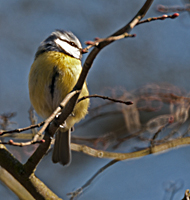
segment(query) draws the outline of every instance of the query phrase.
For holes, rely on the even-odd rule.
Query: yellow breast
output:
[[[29,78],[29,93],[31,102],[38,115],[45,119],[49,117],[59,104],[72,89],[75,85],[82,69],[81,65],[81,61],[65,54],[58,52],[49,51],[42,54],[38,56],[31,67]],[[72,127],[75,123],[79,121],[86,115],[89,103],[88,98],[75,106],[75,108],[73,112],[74,116],[69,116],[66,121],[67,127],[68,128]],[[85,83],[81,92],[80,97],[88,95],[88,91],[87,87]]]

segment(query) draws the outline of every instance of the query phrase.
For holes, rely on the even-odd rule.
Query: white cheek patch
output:
[[[55,44],[56,43],[65,51],[69,54],[78,59],[80,59],[80,54],[81,56],[80,50],[76,47],[72,46],[68,43],[65,41],[63,41],[58,38],[55,40]]]

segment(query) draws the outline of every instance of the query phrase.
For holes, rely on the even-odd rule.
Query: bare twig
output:
[[[89,49],[95,46],[97,46],[101,43],[99,42],[104,42],[108,41],[106,42],[111,42],[123,39],[124,38],[130,37],[134,37],[137,35],[133,34],[123,33],[123,34],[116,36],[111,36],[107,38],[95,38],[95,41],[87,41],[84,43],[90,46],[88,46],[82,50],[82,53],[86,53],[90,50]]]
[[[157,20],[173,19],[174,19],[179,16],[179,13],[175,13],[171,15],[163,15],[161,16],[148,18],[144,20],[139,21],[137,24],[138,25],[145,23],[150,22]]]
[[[41,122],[37,124],[31,125],[27,127],[17,129],[5,131],[0,132],[0,136],[2,136],[6,134],[18,133],[28,130],[35,128],[38,128],[44,125],[45,122],[43,122],[45,121]]]
[[[84,190],[86,187],[90,186],[91,182],[99,175],[109,167],[118,162],[118,160],[113,160],[111,161],[107,164],[99,169],[85,184],[75,191],[67,194],[68,195],[72,196],[71,197],[70,200],[72,200],[76,197],[80,195]]]
[[[96,45],[92,51],[91,51],[86,60],[83,66],[83,69],[77,83],[75,87],[75,89],[82,89],[83,84],[91,67],[93,62],[97,55],[101,50],[102,49],[106,46],[113,42],[114,41],[106,41],[106,40],[99,43],[97,47]],[[153,1],[154,0],[147,0],[143,6],[132,20],[125,26],[120,29],[110,36],[108,38],[110,37],[117,36],[121,35],[125,33],[129,33],[136,25],[145,15],[151,5]]]
[[[125,38],[130,37],[135,37],[136,35],[137,34],[133,34],[123,33],[123,34],[116,36],[111,36],[107,38],[95,38],[95,41],[86,41],[85,44],[88,45],[87,47],[82,50],[82,53],[87,53],[91,47],[98,46],[100,42],[104,41],[111,42]],[[175,13],[171,15],[165,15],[167,14],[160,16],[156,17],[152,17],[138,22],[136,25],[136,26],[141,24],[154,21],[158,20],[173,19],[174,19],[179,16],[179,13]]]
[[[28,142],[24,142],[18,143],[20,142],[15,142],[12,140],[7,141],[9,142],[1,142],[0,140],[0,144],[9,145],[22,147],[27,146],[34,144],[35,144],[39,143],[37,144],[43,143],[46,141],[42,139],[42,140],[37,141],[33,141],[33,140]]]
[[[101,98],[102,99],[111,101],[116,103],[120,103],[128,105],[132,105],[134,103],[131,101],[124,101],[112,98],[105,96],[103,96],[95,94],[94,95],[84,96],[82,98],[78,99],[78,102],[76,103],[80,103],[79,102],[88,98]]]

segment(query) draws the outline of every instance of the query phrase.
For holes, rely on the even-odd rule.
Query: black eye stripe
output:
[[[60,40],[65,42],[69,44],[74,47],[78,48],[79,49],[77,45],[73,42],[70,42],[66,40],[59,38]]]

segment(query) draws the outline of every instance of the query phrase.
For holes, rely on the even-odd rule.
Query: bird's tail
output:
[[[56,132],[54,147],[53,149],[52,160],[55,164],[56,163],[58,162],[63,165],[69,165],[71,161],[71,151],[70,147],[71,131],[70,129],[64,132],[60,131],[62,130],[60,128],[57,133]]]

